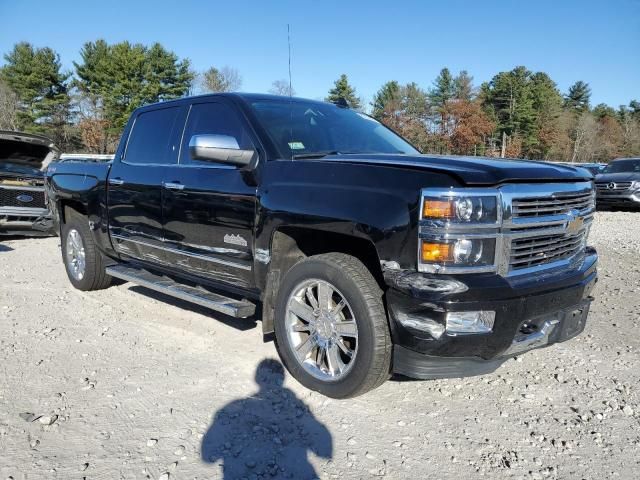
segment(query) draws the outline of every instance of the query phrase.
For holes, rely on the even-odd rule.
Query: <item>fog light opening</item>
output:
[[[492,332],[495,319],[495,311],[465,311],[461,312],[448,312],[446,316],[446,332],[452,334],[465,334],[488,333]]]

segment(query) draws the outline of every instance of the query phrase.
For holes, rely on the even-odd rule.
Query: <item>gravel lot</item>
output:
[[[256,478],[467,478],[638,478],[640,471],[640,335],[640,212],[606,212],[597,214],[591,240],[601,254],[600,277],[587,330],[574,341],[529,353],[507,362],[494,374],[475,378],[433,381],[393,380],[367,395],[347,401],[332,400],[306,390],[279,369],[274,345],[262,342],[260,325],[252,320],[217,319],[209,312],[125,283],[101,292],[84,293],[71,288],[59,256],[59,239],[11,239],[0,242],[0,479],[149,478],[157,479]]]

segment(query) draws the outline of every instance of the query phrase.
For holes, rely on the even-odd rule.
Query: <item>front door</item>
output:
[[[234,166],[191,159],[188,146],[191,136],[201,134],[220,134],[235,137],[241,149],[254,149],[253,145],[244,122],[232,107],[220,100],[216,99],[192,104],[187,115],[187,121],[182,137],[178,164],[165,170],[163,196],[164,237],[169,260],[174,267],[186,273],[229,284],[246,289],[254,286],[253,267],[253,231],[256,207],[256,190],[242,170]]]
[[[116,158],[109,175],[107,190],[110,235],[115,249],[120,254],[137,260],[158,264],[166,264],[164,251],[162,207],[162,184],[167,167],[177,162],[180,135],[184,121],[184,106],[171,106],[170,107],[141,111],[135,118],[128,140],[126,149],[122,158]]]

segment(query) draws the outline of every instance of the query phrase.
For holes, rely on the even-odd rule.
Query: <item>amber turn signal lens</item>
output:
[[[447,200],[433,200],[425,199],[423,206],[423,218],[431,218],[450,219],[454,218],[455,214],[454,207],[454,202]]]
[[[443,243],[431,243],[423,242],[421,248],[421,261],[427,263],[432,263],[449,262],[453,261],[453,249],[451,245]]]

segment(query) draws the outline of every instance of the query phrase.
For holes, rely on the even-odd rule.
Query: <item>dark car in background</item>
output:
[[[0,131],[0,235],[53,235],[51,217],[47,207],[44,185],[44,171],[49,163],[57,156],[58,152],[52,141],[46,137],[32,134],[10,131]]]
[[[606,164],[598,163],[584,163],[578,165],[579,167],[584,168],[591,172],[594,176],[601,173],[606,168]]]
[[[597,205],[602,208],[613,207],[625,207],[640,208],[640,158],[621,158],[610,162],[601,174],[596,176]]]

